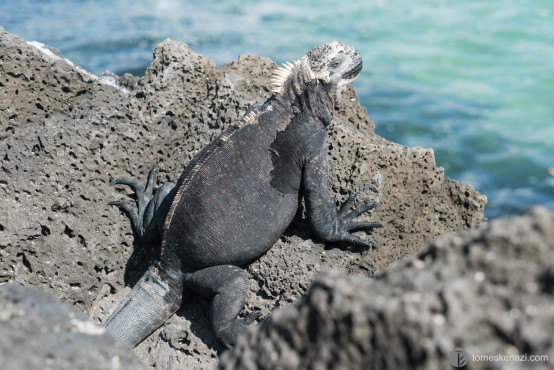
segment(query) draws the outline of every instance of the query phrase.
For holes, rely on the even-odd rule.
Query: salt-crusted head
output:
[[[276,71],[273,81],[274,88],[272,92],[280,93],[284,87],[294,74],[303,73],[302,80],[306,83],[313,80],[326,84],[330,84],[332,93],[337,101],[345,90],[346,86],[357,78],[362,68],[362,59],[355,49],[349,46],[336,41],[335,41],[318,46],[312,49],[303,57],[297,60],[293,63],[286,63]]]

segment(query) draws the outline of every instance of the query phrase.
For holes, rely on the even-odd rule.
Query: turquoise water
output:
[[[153,48],[166,37],[185,42],[194,49],[221,64],[233,60],[240,54],[258,54],[283,62],[301,56],[312,46],[335,39],[354,45],[364,59],[364,70],[355,84],[363,104],[376,124],[378,134],[401,144],[434,148],[438,165],[445,168],[447,176],[473,185],[490,199],[485,212],[489,218],[521,212],[538,203],[554,209],[554,163],[554,2],[547,0],[392,1],[388,0],[339,2],[335,1],[182,1],[175,0],[119,1],[48,1],[0,0],[0,25],[22,38],[39,41],[56,47],[75,63],[96,74],[109,70],[117,74],[128,72],[140,75],[151,61]]]

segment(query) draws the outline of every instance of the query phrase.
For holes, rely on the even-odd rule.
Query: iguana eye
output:
[[[336,57],[331,62],[329,66],[331,67],[329,68],[335,69],[339,67],[342,63],[342,59],[344,58]]]

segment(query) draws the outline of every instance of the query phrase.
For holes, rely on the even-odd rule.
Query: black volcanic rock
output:
[[[110,180],[119,176],[133,176],[143,183],[152,165],[159,167],[158,183],[177,180],[182,169],[199,150],[233,122],[240,118],[252,103],[270,96],[270,77],[277,64],[266,58],[245,55],[221,67],[181,43],[166,39],[155,49],[153,61],[143,77],[104,75],[98,78],[75,66],[51,49],[22,40],[0,28],[0,208],[5,211],[0,214],[0,283],[12,282],[38,287],[58,297],[97,322],[103,322],[159,253],[159,245],[136,244],[127,217],[106,202],[121,197],[131,201],[129,188],[109,187]],[[368,237],[376,247],[371,251],[324,245],[314,237],[308,223],[300,216],[270,251],[247,268],[252,280],[244,314],[258,308],[268,314],[274,306],[284,306],[296,301],[324,268],[333,267],[348,273],[371,277],[391,264],[421,249],[440,234],[478,226],[482,221],[486,199],[470,186],[445,178],[442,168],[436,166],[432,149],[411,148],[392,143],[374,134],[374,126],[352,87],[343,96],[329,130],[331,190],[342,203],[353,191],[360,190],[359,202],[378,201],[380,205],[368,218],[385,225]],[[208,367],[214,365],[222,348],[210,329],[207,316],[208,302],[193,297],[180,311],[135,350],[143,362],[154,367]]]
[[[441,237],[418,253],[373,279],[336,272],[328,272],[314,282],[305,297],[295,304],[275,313],[261,330],[253,331],[241,338],[232,352],[226,352],[221,358],[219,369],[450,369],[449,354],[460,347],[467,353],[467,369],[483,368],[490,369],[553,368],[554,346],[554,213],[537,207],[525,216],[495,220],[473,231],[466,231]],[[525,356],[547,356],[551,360],[519,361]],[[492,356],[490,361],[479,360],[485,356]],[[494,362],[496,355],[505,356]]]
[[[45,369],[141,369],[145,368],[128,346],[117,341],[107,334],[105,330],[83,315],[74,311],[71,307],[37,288],[25,287],[12,283],[8,283],[0,286],[0,350],[1,368],[12,370]]]

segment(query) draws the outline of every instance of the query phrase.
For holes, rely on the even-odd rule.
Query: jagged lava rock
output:
[[[106,75],[98,78],[74,66],[53,49],[30,44],[0,28],[0,206],[5,212],[0,215],[0,283],[13,281],[39,287],[88,314],[97,322],[103,322],[159,253],[159,245],[138,245],[135,241],[127,217],[106,202],[118,197],[129,198],[130,188],[109,188],[110,179],[120,176],[130,176],[144,182],[151,167],[158,166],[158,182],[176,181],[183,168],[195,154],[231,123],[239,119],[251,104],[270,96],[270,78],[277,64],[266,58],[246,55],[220,67],[182,43],[166,40],[155,49],[153,61],[143,77]],[[374,125],[360,104],[354,89],[350,87],[340,101],[329,131],[331,190],[342,203],[351,192],[360,190],[359,204],[374,200],[380,203],[377,210],[359,219],[380,221],[385,226],[368,236],[376,247],[371,251],[324,245],[314,237],[300,210],[298,219],[268,253],[248,267],[252,282],[244,313],[257,308],[269,313],[273,307],[293,302],[302,295],[322,269],[332,266],[346,272],[372,276],[392,263],[420,249],[441,233],[475,227],[482,221],[486,198],[470,186],[445,178],[442,168],[436,167],[433,150],[407,147],[389,142],[374,134]],[[135,350],[141,359],[153,367],[205,367],[214,365],[222,348],[211,331],[206,313],[208,302],[193,297],[179,312]]]
[[[373,279],[331,271],[319,277],[299,303],[275,313],[260,330],[250,332],[240,339],[233,351],[226,352],[221,359],[219,369],[451,369],[449,354],[456,348],[464,348],[469,360],[466,369],[485,368],[489,369],[554,368],[553,362],[474,361],[472,356],[547,356],[554,359],[554,214],[538,207],[524,217],[497,219],[473,231],[466,231],[441,237],[417,254]]]
[[[75,312],[68,304],[61,302],[56,298],[34,287],[25,287],[12,283],[0,285],[0,355],[2,368],[12,370],[45,369],[145,369],[140,361],[126,345],[115,340],[91,320],[80,313]]]

